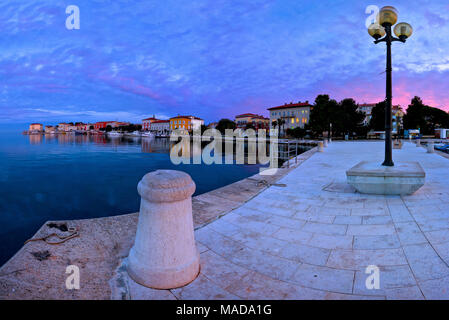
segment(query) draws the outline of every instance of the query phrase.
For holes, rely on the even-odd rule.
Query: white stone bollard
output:
[[[323,144],[324,147],[328,147],[328,143],[327,139],[324,139]]]
[[[428,142],[427,147],[427,153],[434,153],[434,143],[432,142]]]
[[[324,143],[320,141],[319,143],[318,141],[318,150],[316,151],[320,152],[324,152],[323,144]]]
[[[190,176],[184,172],[172,170],[159,170],[146,174],[138,184],[138,191],[141,197],[141,204],[135,241],[128,258],[127,270],[130,277],[139,284],[156,289],[170,289],[183,286],[194,280],[199,272],[199,253],[195,245],[192,211],[192,196],[196,187]]]
[[[416,147],[420,147],[421,146],[420,141],[420,139],[417,139],[416,142]]]

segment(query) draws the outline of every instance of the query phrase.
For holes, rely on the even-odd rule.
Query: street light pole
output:
[[[385,42],[387,47],[386,68],[386,78],[385,123],[385,158],[382,164],[384,166],[394,166],[394,163],[392,159],[392,140],[391,136],[392,126],[392,67],[391,48],[392,42],[399,41],[405,43],[407,38],[411,36],[413,29],[408,23],[398,23],[394,28],[394,33],[399,38],[395,38],[392,34],[392,26],[396,24],[398,15],[396,8],[389,6],[384,6],[379,12],[376,21],[369,26],[368,31],[371,36],[375,39],[374,43],[377,44],[381,42]]]
[[[392,140],[391,136],[392,126],[392,70],[391,47],[392,39],[391,30],[391,26],[385,26],[386,34],[387,55],[386,68],[386,95],[385,118],[385,158],[382,164],[384,166],[394,166],[394,163],[392,159]]]

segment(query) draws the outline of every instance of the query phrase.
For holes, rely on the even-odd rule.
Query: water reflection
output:
[[[64,134],[40,134],[38,135],[28,135],[29,143],[33,145],[42,144],[61,144],[74,145],[91,144],[116,147],[123,146],[140,146],[143,153],[168,153],[170,149],[170,145],[174,145],[169,140],[169,138],[158,138],[136,137],[109,137],[105,135],[96,134],[86,135]]]
[[[29,138],[30,144],[41,144],[43,139],[43,136],[41,135],[29,135]]]

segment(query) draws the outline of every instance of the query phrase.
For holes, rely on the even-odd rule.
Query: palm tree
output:
[[[279,126],[280,128],[282,125],[282,131],[283,135],[285,135],[284,130],[284,124],[286,123],[284,119],[283,118],[279,118],[277,121],[277,123]]]
[[[276,127],[278,124],[276,120],[273,120],[272,122],[272,126],[275,130],[276,128]]]

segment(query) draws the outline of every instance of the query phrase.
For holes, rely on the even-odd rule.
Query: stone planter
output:
[[[347,182],[355,188],[359,192],[365,194],[396,195],[405,195],[412,194],[425,184],[425,173],[424,171],[418,162],[408,162],[396,163],[393,167],[383,166],[376,162],[371,162],[363,161],[358,164],[346,172],[347,178]]]

